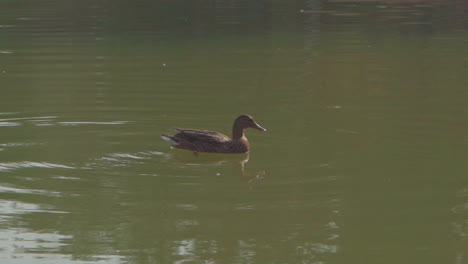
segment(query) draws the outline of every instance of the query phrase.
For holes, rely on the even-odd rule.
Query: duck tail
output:
[[[174,146],[179,145],[179,142],[178,142],[174,139],[175,138],[164,134],[161,134],[161,138],[170,144]]]

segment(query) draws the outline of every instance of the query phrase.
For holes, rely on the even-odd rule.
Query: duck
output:
[[[256,129],[264,132],[267,130],[256,123],[250,115],[243,114],[237,117],[234,121],[232,129],[232,139],[221,133],[209,130],[189,129],[175,128],[178,133],[174,135],[161,134],[161,138],[169,143],[173,147],[179,149],[189,150],[196,153],[200,152],[217,153],[248,153],[250,149],[250,144],[245,135],[245,129],[250,128]]]

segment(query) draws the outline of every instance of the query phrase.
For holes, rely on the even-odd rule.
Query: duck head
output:
[[[249,115],[242,115],[238,117],[237,117],[235,121],[234,122],[234,128],[241,129],[243,130],[247,128],[253,128],[262,131],[266,131],[266,129],[262,127],[254,121],[254,119]]]

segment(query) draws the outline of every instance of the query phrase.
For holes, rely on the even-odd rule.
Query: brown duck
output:
[[[176,130],[180,132],[171,136],[163,134],[161,136],[162,138],[176,148],[189,150],[197,152],[228,153],[244,153],[249,152],[250,146],[249,142],[245,136],[244,131],[247,128],[254,128],[263,131],[267,131],[255,122],[251,116],[247,115],[241,115],[235,119],[232,130],[232,139],[225,135],[217,132],[207,130],[185,129],[176,128]]]

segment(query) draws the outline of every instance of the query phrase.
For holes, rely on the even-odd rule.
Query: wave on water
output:
[[[4,118],[0,119],[0,127],[6,127],[11,126],[9,127],[16,126],[20,126],[24,124],[22,123],[33,123],[39,126],[46,124],[51,124],[47,122],[49,122],[52,120],[57,118],[59,116],[41,116],[37,117],[20,117]],[[14,114],[18,114],[16,113],[0,113],[0,116],[10,115]]]
[[[128,166],[128,164],[139,164],[144,163],[145,160],[151,160],[153,156],[165,156],[165,153],[156,151],[146,151],[148,152],[141,151],[143,152],[127,153],[111,153],[105,156],[93,159],[93,161],[86,164],[85,168],[93,168],[100,167],[98,168],[111,167],[109,168],[115,167]]]
[[[0,122],[0,127],[9,127],[16,126],[20,126],[20,124],[19,123],[11,122]]]
[[[54,119],[58,117],[56,116],[43,116],[39,117],[26,117],[8,118],[0,119],[0,121],[14,121],[29,120],[33,120],[50,119]]]
[[[7,193],[26,194],[39,194],[44,195],[57,197],[61,195],[60,192],[54,192],[45,190],[31,189],[16,188],[12,187],[4,186],[0,185],[0,193]]]
[[[30,123],[36,126],[44,126],[57,125],[68,126],[89,125],[124,125],[132,121],[123,121],[119,120],[115,121],[65,121],[59,122],[55,121],[60,117],[58,116],[34,116],[30,117],[18,117],[0,118],[0,126],[20,126],[26,123]],[[15,112],[5,112],[0,114],[0,116],[5,116],[19,114]]]
[[[43,162],[39,162],[23,161],[21,162],[12,162],[0,163],[0,171],[6,171],[24,168],[52,168],[71,169],[75,169],[74,167],[66,166],[66,165]]]
[[[73,126],[80,125],[123,125],[128,123],[130,121],[112,121],[110,122],[58,122],[58,124],[65,125]]]

